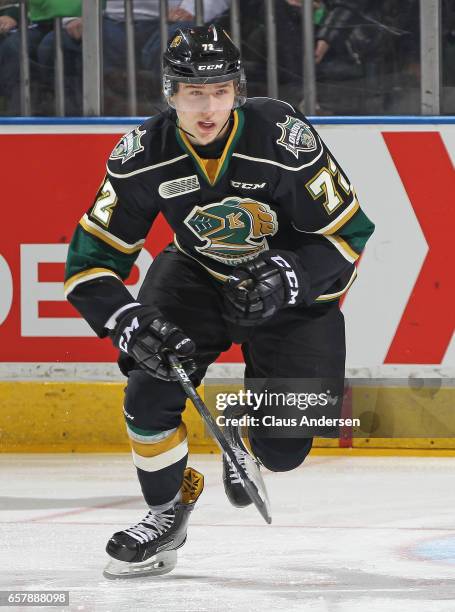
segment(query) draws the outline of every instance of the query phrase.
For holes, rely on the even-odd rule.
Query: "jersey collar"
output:
[[[199,173],[206,181],[210,186],[214,186],[223,175],[228,167],[234,149],[243,131],[244,119],[243,111],[240,108],[233,111],[234,121],[232,129],[223,151],[219,159],[215,160],[216,166],[214,172],[209,174],[207,170],[206,164],[202,158],[197,154],[185,133],[178,129],[178,123],[176,129],[176,137],[178,142],[181,147],[192,159]]]

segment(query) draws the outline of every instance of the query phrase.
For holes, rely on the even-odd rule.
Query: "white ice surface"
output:
[[[26,608],[22,609],[118,612],[242,612],[282,610],[288,612],[455,612],[455,458],[380,458],[310,457],[301,468],[288,473],[269,473],[265,475],[272,506],[273,524],[267,527],[254,508],[236,509],[230,506],[222,491],[220,457],[201,455],[191,457],[190,463],[205,474],[206,487],[191,518],[187,544],[179,551],[179,562],[174,572],[163,577],[117,581],[106,581],[101,574],[107,558],[103,547],[112,533],[140,520],[146,512],[129,455],[0,455],[0,590],[70,590],[70,608]]]

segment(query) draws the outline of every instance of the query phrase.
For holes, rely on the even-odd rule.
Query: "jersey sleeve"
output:
[[[306,304],[338,298],[349,288],[356,276],[355,265],[368,239],[374,231],[374,225],[361,208],[354,188],[347,176],[316,131],[299,112],[297,112],[292,125],[294,132],[292,141],[294,156],[292,166],[285,169],[278,187],[278,198],[287,212],[294,232],[293,243],[297,245],[296,250],[310,278],[310,286],[305,299]],[[295,151],[302,153],[295,164]]]
[[[121,176],[111,171],[108,164],[108,173],[97,193],[93,204],[79,222],[70,243],[65,272],[65,296],[86,320],[98,336],[103,337],[108,334],[108,323],[112,316],[136,301],[124,284],[143,246],[147,235],[158,212],[143,181],[135,176]]]

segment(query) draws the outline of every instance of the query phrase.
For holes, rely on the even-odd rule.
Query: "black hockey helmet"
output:
[[[237,92],[234,107],[238,107],[244,104],[246,100],[246,80],[240,57],[240,52],[227,33],[213,24],[209,26],[194,27],[178,29],[169,41],[163,57],[163,93],[169,105],[173,108],[173,104],[170,99],[177,91],[178,83],[206,84],[227,82],[233,80],[237,81]]]

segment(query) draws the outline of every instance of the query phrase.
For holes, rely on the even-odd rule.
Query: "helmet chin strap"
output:
[[[229,121],[231,117],[232,113],[232,110],[231,113],[215,137],[211,142],[213,142],[218,139],[219,135],[222,133]],[[197,141],[197,136],[194,135],[188,131],[181,127],[174,121],[175,124],[179,130],[190,136]]]
[[[180,126],[179,126],[177,122],[172,115],[168,112],[168,120],[170,120],[179,130],[192,137],[192,138],[196,138],[194,135]],[[156,106],[152,107],[159,112],[159,114],[166,112],[161,110]],[[169,108],[168,111],[170,110]]]
[[[217,135],[214,140],[216,140],[221,133],[224,129],[230,120],[232,115],[232,111],[233,113],[232,109],[231,112],[226,121],[223,125],[222,127],[217,134]]]

